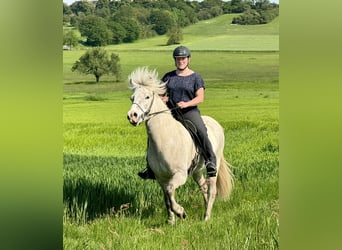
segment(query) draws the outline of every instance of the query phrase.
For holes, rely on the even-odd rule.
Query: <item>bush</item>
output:
[[[168,36],[169,38],[167,42],[167,45],[179,44],[181,41],[182,39],[183,41],[183,36],[182,31],[180,27],[176,27],[172,28],[168,33]]]

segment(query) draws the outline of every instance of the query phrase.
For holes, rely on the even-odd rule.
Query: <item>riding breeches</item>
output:
[[[184,120],[189,120],[195,126],[196,130],[196,138],[194,139],[197,144],[198,142],[200,149],[201,147],[202,154],[206,163],[210,162],[216,165],[216,157],[213,151],[211,142],[210,141],[207,133],[207,129],[204,123],[200,113],[198,109],[192,109],[182,114]],[[181,122],[186,126],[183,121],[179,121]],[[178,119],[178,117],[175,118]]]

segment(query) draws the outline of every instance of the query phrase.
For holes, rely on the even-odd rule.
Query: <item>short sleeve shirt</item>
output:
[[[196,72],[194,72],[191,74],[187,76],[178,76],[175,70],[170,72],[166,73],[162,79],[163,82],[167,82],[167,91],[169,95],[169,99],[173,101],[173,103],[177,103],[181,101],[182,101],[186,102],[191,100],[196,97],[196,93],[198,89],[203,88],[205,89],[205,85],[203,80],[201,76]],[[196,107],[190,107],[193,108],[198,108]]]

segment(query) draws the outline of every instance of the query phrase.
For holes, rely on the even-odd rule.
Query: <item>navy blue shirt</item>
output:
[[[205,89],[205,85],[203,79],[198,73],[194,72],[187,76],[178,76],[175,70],[165,74],[162,79],[163,82],[167,82],[167,91],[169,96],[169,100],[170,100],[175,104],[181,101],[187,102],[191,100],[196,97],[196,93],[198,89],[203,88]],[[189,110],[194,109],[199,109],[195,105],[194,107],[190,107],[182,110],[183,114],[184,113]]]

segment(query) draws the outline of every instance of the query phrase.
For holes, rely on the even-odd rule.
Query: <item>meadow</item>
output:
[[[177,190],[176,199],[186,209],[188,216],[184,221],[178,220],[176,226],[171,226],[166,223],[167,216],[161,191],[156,181],[142,181],[136,173],[145,167],[146,135],[144,124],[139,127],[132,127],[125,117],[130,106],[127,75],[138,66],[156,68],[160,75],[174,68],[171,54],[174,46],[162,46],[166,37],[159,37],[140,41],[136,43],[105,47],[110,51],[118,53],[121,60],[122,76],[119,82],[106,75],[97,85],[93,76],[84,76],[70,71],[71,65],[84,52],[83,48],[63,52],[64,77],[63,114],[64,139],[63,198],[64,207],[63,224],[63,239],[64,249],[271,249],[279,249],[279,191],[278,187],[279,161],[279,74],[278,19],[267,25],[255,27],[249,26],[241,27],[228,25],[226,21],[234,15],[226,15],[216,19],[199,23],[184,29],[184,44],[193,49],[191,67],[202,75],[206,83],[206,100],[200,107],[202,114],[214,117],[224,127],[226,140],[224,154],[231,165],[236,180],[232,196],[229,201],[215,200],[211,221],[203,222],[204,204],[196,185],[191,179]]]

